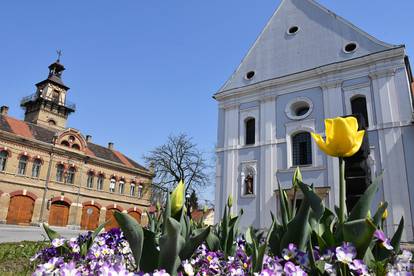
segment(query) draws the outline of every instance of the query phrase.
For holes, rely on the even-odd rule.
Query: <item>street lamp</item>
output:
[[[190,202],[190,194],[188,193],[187,192],[185,196],[186,200],[187,214],[187,215],[190,219],[191,217]]]

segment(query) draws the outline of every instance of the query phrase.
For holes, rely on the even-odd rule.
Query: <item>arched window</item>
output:
[[[40,168],[41,170],[42,161],[38,158],[33,161],[32,172],[32,177],[38,178],[40,175]]]
[[[118,186],[119,190],[119,194],[124,194],[125,184],[125,183],[122,179],[119,183],[119,188]]]
[[[292,138],[292,153],[293,163],[292,161],[293,166],[310,165],[312,164],[312,155],[311,138],[310,133],[306,132],[296,133]]]
[[[56,177],[56,181],[59,182],[63,182],[64,178],[64,165],[62,164],[58,164],[60,165],[57,165]]]
[[[80,146],[78,144],[74,144],[73,143],[72,148],[76,150],[80,150]]]
[[[56,126],[56,122],[54,120],[50,119],[48,122],[49,126]]]
[[[130,186],[130,196],[135,196],[135,183],[131,183]]]
[[[111,178],[109,188],[109,192],[115,192],[116,180],[115,178]]]
[[[87,188],[88,188],[92,189],[94,185],[94,174],[93,172],[89,172],[88,174],[87,183]]]
[[[245,144],[248,145],[254,145],[255,143],[255,120],[254,118],[250,118],[245,121]]]
[[[361,126],[364,128],[369,126],[368,114],[367,109],[367,104],[365,96],[357,96],[351,100],[351,104],[352,114],[361,116],[364,121],[359,123],[364,124],[364,123],[366,124]]]
[[[138,186],[138,190],[137,194],[138,198],[142,198],[143,196],[143,188],[142,184],[139,184]]]
[[[66,179],[66,183],[70,184],[74,184],[75,177],[75,173],[76,171],[74,167],[70,167],[67,171]]]
[[[98,177],[97,182],[97,190],[103,190],[104,177],[101,173]]]
[[[62,140],[61,145],[65,146],[70,147],[70,145],[68,141],[63,141]]]
[[[4,150],[0,152],[0,171],[5,171],[6,167],[7,160],[8,156],[8,152],[5,150]]]
[[[20,175],[25,175],[26,171],[27,164],[28,160],[28,157],[23,155],[19,158],[18,168],[18,172],[16,172]]]

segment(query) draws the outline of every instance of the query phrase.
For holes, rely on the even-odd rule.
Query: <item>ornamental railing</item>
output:
[[[37,100],[40,98],[47,101],[54,103],[58,105],[63,106],[74,111],[76,110],[76,104],[66,100],[65,102],[49,97],[45,97],[36,93],[33,94],[22,98],[20,105],[24,107],[27,103],[36,101]]]

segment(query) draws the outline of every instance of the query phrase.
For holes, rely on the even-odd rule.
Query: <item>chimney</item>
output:
[[[108,149],[113,150],[114,148],[114,143],[113,142],[109,142],[108,145]]]
[[[92,142],[92,136],[90,135],[86,135],[86,142]]]
[[[7,106],[1,106],[0,109],[0,114],[4,116],[8,115],[8,113],[9,107]]]

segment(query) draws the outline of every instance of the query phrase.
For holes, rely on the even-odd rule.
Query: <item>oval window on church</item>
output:
[[[289,35],[293,35],[297,33],[299,31],[299,27],[297,26],[294,26],[290,27],[287,31],[287,32]]]
[[[301,98],[296,98],[287,104],[285,111],[287,117],[293,120],[300,120],[305,118],[309,116],[311,113],[313,109],[313,104],[311,100],[305,97],[299,97]]]
[[[246,80],[250,80],[253,79],[254,75],[255,77],[255,71],[250,71],[246,73],[245,78]]]
[[[343,50],[344,50],[345,53],[352,53],[356,51],[358,47],[357,43],[355,42],[351,42],[345,45]]]

